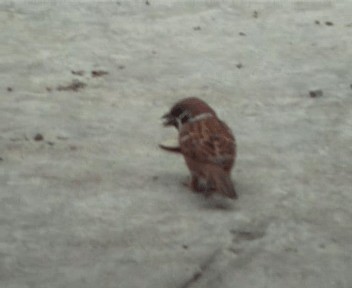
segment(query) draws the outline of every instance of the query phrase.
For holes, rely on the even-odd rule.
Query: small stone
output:
[[[242,32],[239,32],[239,35],[242,36],[246,36],[246,33]]]
[[[323,91],[319,89],[317,90],[313,90],[309,91],[309,94],[311,98],[315,98],[323,96]]]
[[[253,13],[253,17],[256,18],[258,18],[259,14],[257,11],[254,11]]]
[[[13,90],[13,88],[11,87],[7,87],[7,91],[10,92],[14,91]]]
[[[38,133],[34,136],[33,140],[34,139],[36,141],[40,141],[44,140],[44,138],[42,134]]]
[[[147,0],[145,2],[145,4],[148,6],[150,6],[150,2]]]
[[[318,25],[320,25],[320,21],[319,20],[315,20],[315,24]]]
[[[74,75],[83,76],[85,72],[82,70],[76,70],[78,71],[74,70],[71,70],[71,73]]]
[[[2,159],[4,158],[0,157],[0,162],[4,160]]]
[[[197,26],[193,27],[194,32],[195,31],[197,31],[201,30],[201,27],[200,26]]]
[[[334,25],[333,22],[329,21],[327,21],[324,23],[328,26],[333,26]]]
[[[239,69],[241,69],[243,66],[243,64],[240,63],[235,66]]]
[[[103,70],[93,70],[91,73],[92,77],[100,77],[108,74],[108,72]]]
[[[126,68],[125,67],[124,65],[120,65],[119,64],[118,69],[122,70]]]
[[[182,246],[183,249],[187,250],[188,249],[188,245],[184,244]]]

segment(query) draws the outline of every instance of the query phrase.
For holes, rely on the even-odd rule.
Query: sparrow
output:
[[[191,174],[190,186],[193,191],[203,193],[208,197],[214,192],[233,199],[238,198],[231,177],[231,171],[234,165],[236,154],[236,145],[235,138],[229,127],[222,121],[217,116],[214,110],[205,102],[195,97],[189,97],[181,100],[174,104],[168,113],[162,116],[164,126],[174,126],[178,131],[178,136],[179,148],[168,149],[164,147],[160,148],[174,152],[180,152],[183,156]]]

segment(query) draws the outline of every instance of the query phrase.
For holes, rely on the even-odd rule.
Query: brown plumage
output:
[[[183,155],[192,177],[191,182],[191,188],[195,191],[209,195],[214,191],[230,198],[238,198],[231,180],[231,170],[234,164],[236,153],[236,148],[235,139],[231,131],[227,125],[218,118],[214,110],[206,103],[198,98],[193,97],[183,99],[178,102],[171,108],[170,112],[163,116],[165,126],[175,126],[179,132],[179,141],[180,151]]]

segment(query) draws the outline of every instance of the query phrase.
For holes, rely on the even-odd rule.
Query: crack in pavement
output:
[[[199,271],[194,273],[192,277],[183,284],[180,288],[189,288],[191,287],[201,279],[215,261],[215,260],[222,250],[221,248],[219,249],[218,249],[205,261],[200,265],[199,270]]]

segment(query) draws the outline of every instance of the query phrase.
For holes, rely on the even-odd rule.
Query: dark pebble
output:
[[[321,90],[313,90],[309,91],[309,94],[311,98],[315,98],[323,96],[323,91]]]
[[[93,77],[100,77],[108,74],[108,72],[103,70],[95,70],[91,71],[92,78]]]
[[[40,141],[44,140],[44,138],[42,134],[38,133],[34,136],[34,140],[36,141]]]

